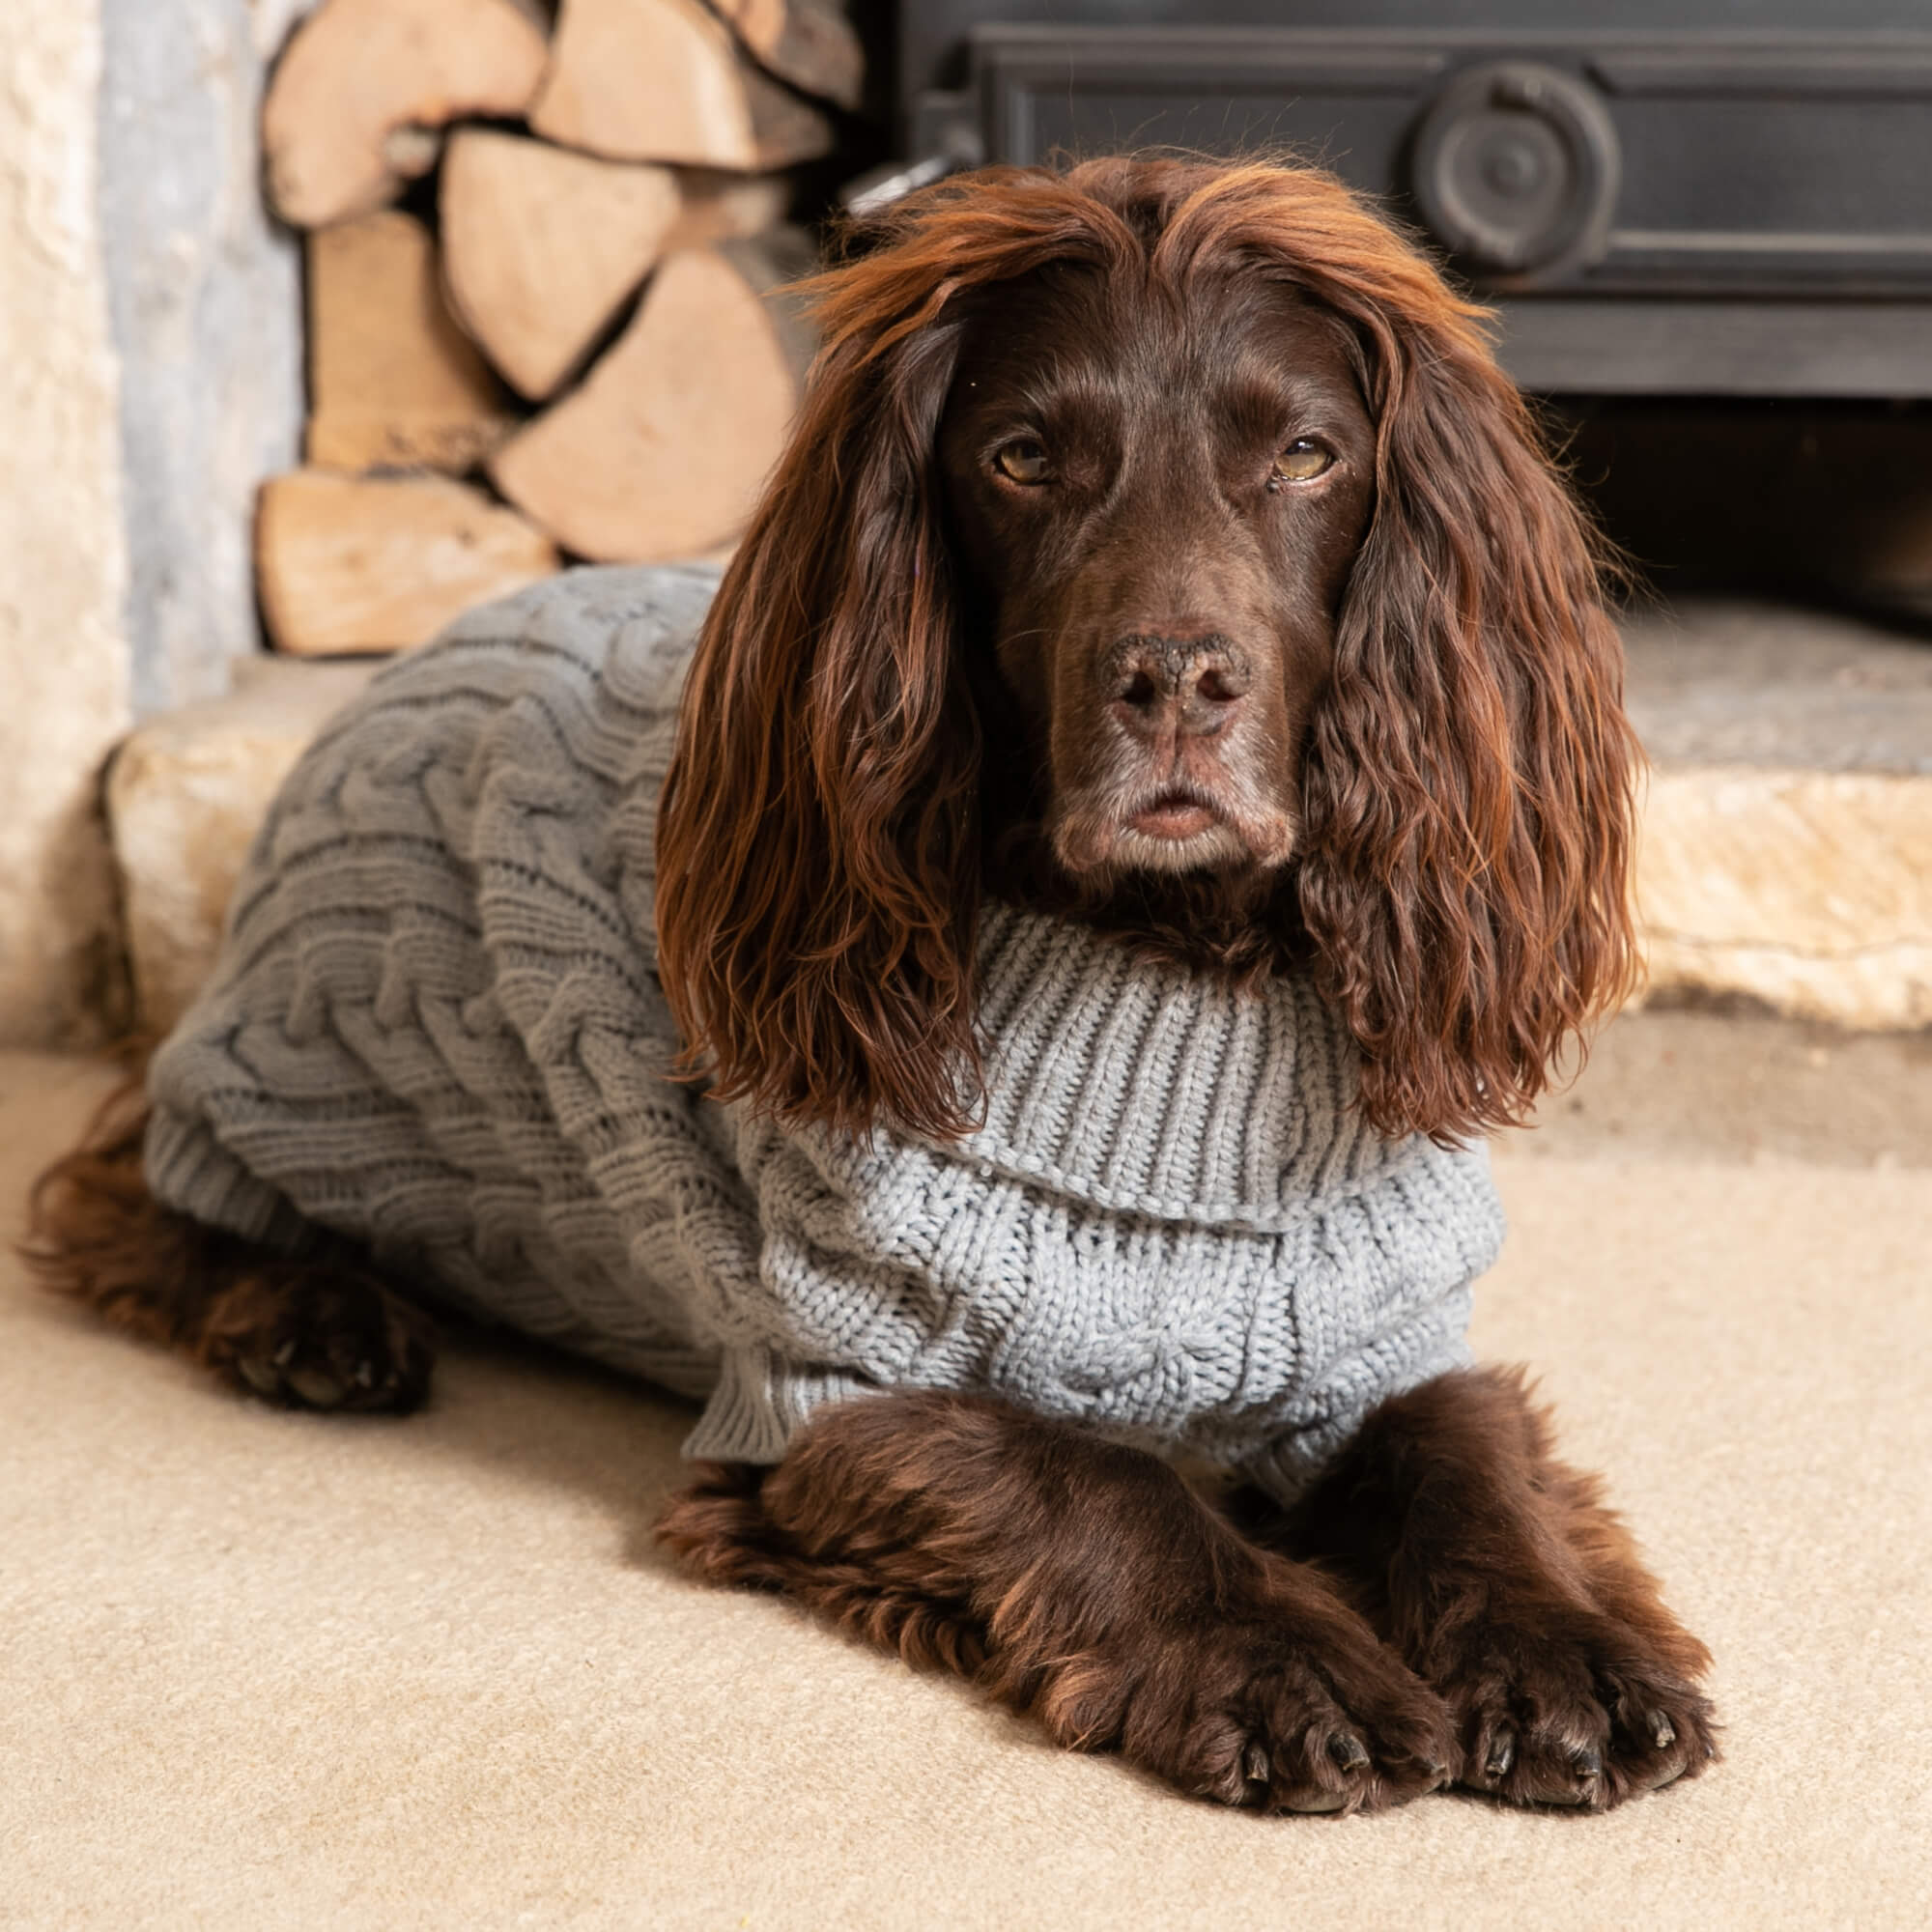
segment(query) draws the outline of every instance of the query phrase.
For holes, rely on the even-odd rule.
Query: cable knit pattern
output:
[[[306,753],[279,795],[243,873],[217,975],[154,1063],[148,1169],[160,1199],[239,1234],[295,1249],[320,1226],[355,1237],[431,1295],[705,1400],[687,1455],[772,1462],[814,1406],[888,1385],[982,1389],[1146,1445],[1244,1468],[1284,1497],[1297,1490],[1380,1398],[1463,1362],[1470,1282],[1495,1258],[1502,1223],[1484,1151],[1378,1140],[1352,1110],[1354,1047],[1308,984],[1289,979],[1247,996],[1074,924],[995,906],[982,917],[978,969],[992,1084],[983,1126],[960,1144],[785,1130],[668,1081],[678,1042],[655,972],[653,839],[682,674],[716,575],[696,569],[575,571],[463,619],[440,642],[388,668]]]

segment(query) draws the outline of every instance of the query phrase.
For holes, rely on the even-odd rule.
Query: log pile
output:
[[[276,647],[307,654],[403,649],[423,641],[462,609],[554,571],[567,560],[655,561],[716,553],[734,540],[782,442],[813,344],[785,286],[813,266],[808,239],[782,223],[793,194],[787,170],[831,149],[834,110],[858,104],[861,48],[838,0],[324,0],[291,36],[264,105],[265,180],[274,212],[307,233],[310,405],[304,469],[264,487],[255,540],[263,612]]]

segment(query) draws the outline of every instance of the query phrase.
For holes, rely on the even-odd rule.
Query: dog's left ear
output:
[[[1364,1052],[1363,1106],[1378,1129],[1450,1138],[1520,1122],[1545,1085],[1557,1051],[1630,989],[1636,973],[1629,896],[1636,748],[1621,705],[1621,643],[1600,602],[1600,542],[1545,453],[1535,423],[1462,305],[1410,257],[1407,311],[1382,302],[1364,335],[1379,426],[1377,511],[1340,616],[1332,690],[1314,719],[1306,780],[1301,902],[1330,995]]]

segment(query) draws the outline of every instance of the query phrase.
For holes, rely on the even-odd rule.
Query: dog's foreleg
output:
[[[1009,1708],[1032,1715],[1067,1747],[1113,1750],[1193,1795],[1275,1810],[1335,1811],[1377,1807],[1432,1788],[1445,1777],[1451,1748],[1441,1704],[1318,1575],[1247,1545],[1155,1457],[975,1397],[914,1393],[854,1401],[816,1417],[774,1470],[714,1469],[670,1503],[658,1532],[693,1571],[717,1582],[779,1589],[862,1637],[972,1677]]]
[[[1712,1705],[1699,1688],[1710,1655],[1668,1610],[1623,1523],[1601,1502],[1598,1481],[1555,1460],[1547,1413],[1533,1403],[1520,1371],[1489,1369],[1448,1375],[1382,1404],[1308,1496],[1281,1522],[1277,1547],[1334,1565],[1366,1615],[1449,1704],[1457,1723],[1461,1783],[1508,1802],[1604,1807],[1699,1772],[1717,1755]]]

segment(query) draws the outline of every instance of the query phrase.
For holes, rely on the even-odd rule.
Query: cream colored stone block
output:
[[[365,685],[376,665],[300,662],[265,658],[240,665],[235,694],[160,716],[135,730],[117,753],[107,779],[108,816],[120,872],[139,1024],[157,1033],[169,1029],[198,992],[213,963],[230,896],[250,844],[282,780],[322,724]]]
[[[1932,775],[1721,767],[1661,770],[1652,775],[1642,819],[1637,874],[1637,901],[1654,992],[1680,989],[1749,995],[1785,1013],[1864,1028],[1903,1028],[1932,1023]]]
[[[99,217],[93,117],[102,79],[98,0],[0,7],[0,1042],[43,1043],[87,1037],[111,972],[112,877],[98,824],[96,783],[100,763],[129,717],[129,672],[122,627],[128,574],[119,436],[119,368],[112,343]]]
[[[1691,991],[1754,997],[1779,1012],[1867,1030],[1932,1026],[1932,772],[1733,762],[1665,761],[1652,772],[1641,810],[1636,895],[1653,992]],[[164,1027],[185,1008],[211,967],[236,875],[277,783],[323,721],[367,679],[370,666],[266,658],[237,667],[242,682],[234,696],[156,719],[134,734],[115,761],[108,789],[115,848],[124,878],[134,974],[144,1022]],[[1736,702],[1719,704],[1723,687],[1654,696],[1645,722],[1660,740],[1687,736],[1699,704],[1730,731],[1752,704],[1771,712],[1770,679],[1738,677],[1724,666]],[[1886,692],[1885,718],[1832,716],[1801,750],[1821,756],[1840,744],[1871,742],[1881,723],[1907,753],[1918,741],[1914,691]],[[1807,700],[1780,699],[1773,722],[1787,734],[1815,712]],[[1864,684],[1844,687],[1861,704]]]

